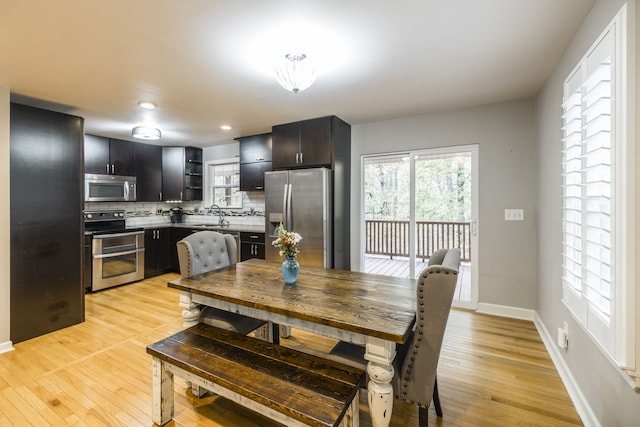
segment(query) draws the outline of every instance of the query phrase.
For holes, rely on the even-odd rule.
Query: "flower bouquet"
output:
[[[282,264],[281,271],[286,284],[290,285],[296,283],[299,271],[299,264],[296,259],[297,254],[299,253],[298,244],[303,238],[297,233],[285,230],[281,223],[278,230],[278,238],[272,242],[272,246],[279,248],[279,254],[285,257],[285,260]]]

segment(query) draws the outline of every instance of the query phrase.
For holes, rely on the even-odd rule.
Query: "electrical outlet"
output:
[[[567,349],[569,344],[568,337],[568,324],[565,320],[563,327],[558,327],[557,330],[557,342],[560,348]]]
[[[156,212],[156,215],[162,215],[162,208],[158,208]]]
[[[523,221],[524,219],[524,210],[522,209],[505,209],[504,213],[506,222],[507,221]]]

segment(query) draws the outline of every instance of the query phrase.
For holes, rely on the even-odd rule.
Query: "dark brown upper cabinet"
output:
[[[90,174],[101,174],[130,176],[134,176],[134,142],[114,139],[92,135],[84,135],[84,172]]]
[[[162,190],[162,147],[150,144],[136,143],[134,149],[135,171],[135,175],[137,179],[137,201],[142,202],[155,202],[164,200]]]
[[[264,172],[272,170],[272,133],[263,134],[243,137],[235,139],[239,142],[240,164],[240,191],[260,191],[264,190]]]
[[[162,170],[163,201],[201,201],[203,193],[203,174],[202,149],[194,147],[163,147]]]
[[[339,118],[335,116],[328,116],[303,121],[273,126],[272,131],[273,138],[272,147],[272,165],[274,170],[283,169],[318,167],[324,166],[332,168],[335,159],[334,152],[339,144],[350,144],[350,126]]]

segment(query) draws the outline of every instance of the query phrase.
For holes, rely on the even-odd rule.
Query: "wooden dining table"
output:
[[[280,264],[257,259],[251,259],[222,269],[189,278],[183,278],[169,282],[168,286],[180,290],[180,304],[186,328],[198,322],[202,306],[208,306],[264,320],[275,326],[270,330],[268,339],[278,341],[278,325],[289,326],[332,338],[365,346],[368,378],[368,398],[373,427],[389,426],[393,405],[393,390],[391,381],[395,372],[392,363],[396,353],[396,345],[405,343],[415,322],[416,280],[341,270],[302,266],[296,284],[286,285],[282,277]]]

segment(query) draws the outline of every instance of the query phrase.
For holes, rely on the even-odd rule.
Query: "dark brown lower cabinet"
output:
[[[145,230],[145,278],[171,271],[170,256],[170,238],[171,228],[154,228]]]

